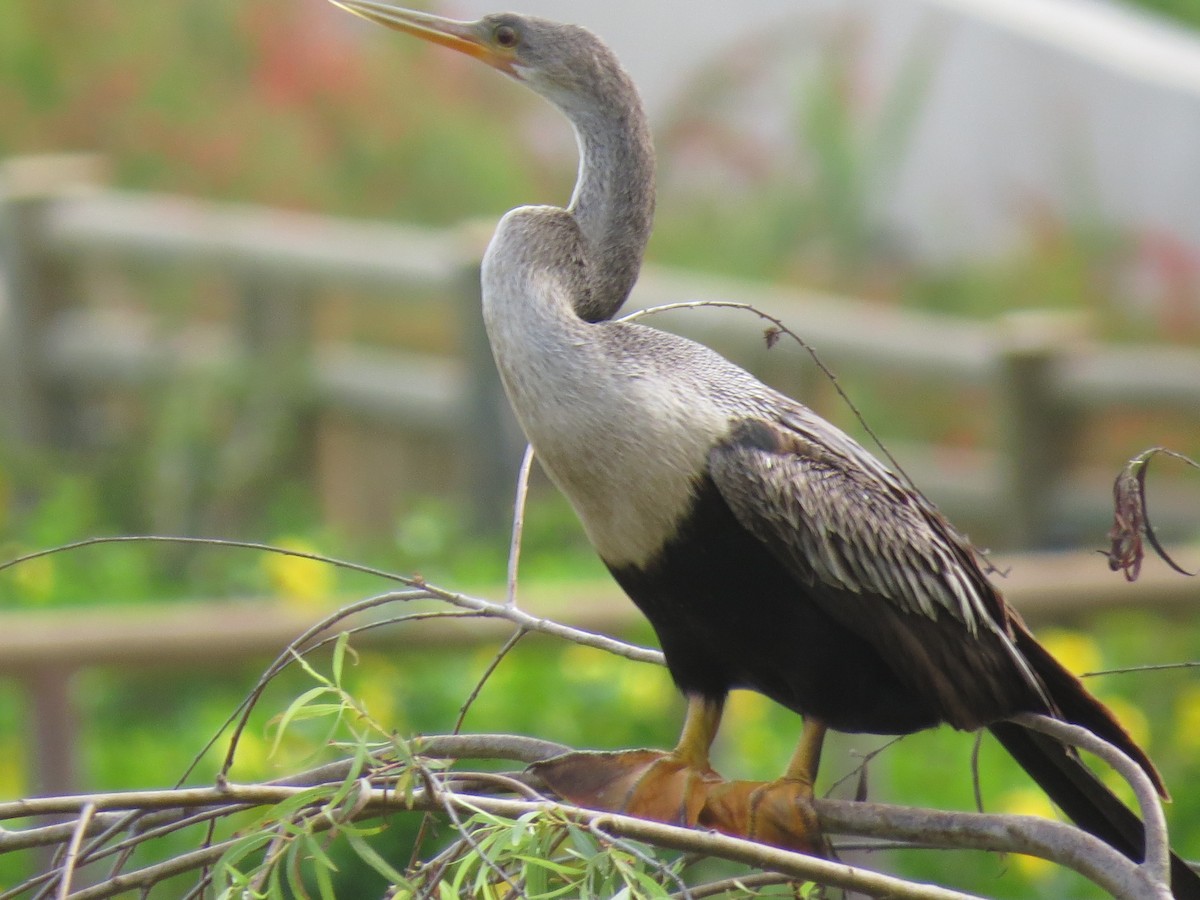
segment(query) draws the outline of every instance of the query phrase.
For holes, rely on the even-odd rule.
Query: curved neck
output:
[[[567,111],[575,130],[580,154],[579,175],[569,208],[579,225],[587,245],[593,287],[583,308],[575,310],[583,320],[594,322],[612,318],[625,302],[637,278],[651,230],[655,199],[655,159],[648,123],[634,86],[626,79],[620,102],[601,109]]]

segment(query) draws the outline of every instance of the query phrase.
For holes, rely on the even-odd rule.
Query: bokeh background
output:
[[[564,203],[576,172],[571,131],[552,108],[472,60],[367,25],[320,0],[186,0],[172,4],[17,3],[0,9],[0,550],[3,560],[93,536],[155,533],[264,541],[423,575],[447,587],[502,595],[513,476],[521,447],[492,379],[471,279],[491,220],[519,203]],[[909,472],[981,545],[1008,552],[1018,580],[1027,554],[1055,552],[1054,575],[1035,585],[1052,597],[1108,574],[1104,563],[1110,482],[1127,458],[1156,443],[1200,455],[1200,8],[1185,0],[874,0],[655,5],[577,0],[523,9],[591,26],[614,46],[643,90],[657,134],[661,190],[649,272],[635,302],[702,297],[753,301],[779,313],[833,365],[845,390]],[[387,585],[307,561],[233,549],[108,543],[0,569],[0,795],[170,785],[253,683],[272,651],[328,609]],[[669,745],[682,711],[665,674],[586,651],[530,640],[500,666],[465,723],[469,729],[521,731],[582,746]],[[1174,574],[1091,607],[1075,600],[1031,617],[1075,672],[1196,658],[1195,587]],[[420,636],[407,630],[363,654],[351,679],[375,716],[403,733],[445,730],[502,639],[491,633]],[[1090,682],[1160,762],[1177,798],[1169,812],[1178,849],[1200,858],[1200,684],[1180,671],[1105,676]],[[535,477],[521,577],[534,605],[647,642],[652,638],[609,584],[561,500]],[[970,736],[940,733],[910,737],[871,762],[871,796],[932,806],[971,806]],[[663,320],[713,342],[859,436],[863,427],[799,349],[765,350],[758,321],[725,312]],[[887,861],[896,870],[997,896],[1089,896],[1071,876],[1025,861],[929,853]],[[799,722],[757,697],[735,696],[719,751],[729,775],[766,778],[785,761]],[[1166,538],[1185,545],[1200,536],[1197,474],[1165,464],[1151,476],[1151,506]],[[307,684],[284,679],[239,753],[239,778],[274,777],[318,751],[297,737],[272,756],[269,717]],[[984,744],[983,779],[988,808],[1052,813],[994,748]],[[413,832],[398,821],[378,842],[402,862]],[[0,888],[38,866],[36,858],[0,858]],[[845,740],[830,782],[878,741]],[[339,887],[352,897],[375,877],[347,862]],[[473,0],[438,8],[468,18],[491,10]]]

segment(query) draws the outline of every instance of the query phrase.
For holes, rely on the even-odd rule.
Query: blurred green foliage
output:
[[[460,77],[471,61],[424,64],[437,50],[414,41],[361,39],[368,27],[321,0],[189,1],[136,8],[108,4],[8,3],[0,16],[0,155],[77,150],[99,153],[112,162],[118,184],[349,214],[445,223],[499,211],[545,192],[543,169],[527,159],[503,110],[519,109],[518,91],[500,79]]]
[[[1200,29],[1200,6],[1190,0],[1126,0],[1132,5],[1163,15],[1183,24]]]

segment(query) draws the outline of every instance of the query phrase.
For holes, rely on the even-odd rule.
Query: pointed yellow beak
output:
[[[494,45],[478,22],[463,22],[398,7],[376,0],[329,0],[335,5],[362,18],[434,43],[449,47],[486,63],[516,78],[512,54]]]

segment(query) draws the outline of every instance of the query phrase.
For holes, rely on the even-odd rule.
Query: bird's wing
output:
[[[988,672],[1017,670],[1021,689],[1045,696],[1038,679],[1013,641],[1010,612],[985,577],[968,543],[924,500],[849,437],[803,410],[771,417],[744,419],[709,453],[709,474],[739,523],[764,544],[804,587],[807,597],[871,640],[885,657],[914,650],[969,659],[973,648],[989,651]],[[928,647],[935,632],[941,644],[948,635],[956,647]],[[930,659],[931,668],[944,668],[947,660]]]
[[[963,565],[970,552],[953,532],[939,524],[940,516],[856,444],[832,428],[818,435],[802,429],[806,422],[748,419],[738,425],[727,440],[713,449],[709,459],[712,478],[742,526],[770,545],[796,575],[840,590],[883,597],[904,610],[934,619],[950,615],[972,633],[1004,622],[1002,611],[974,565]]]

